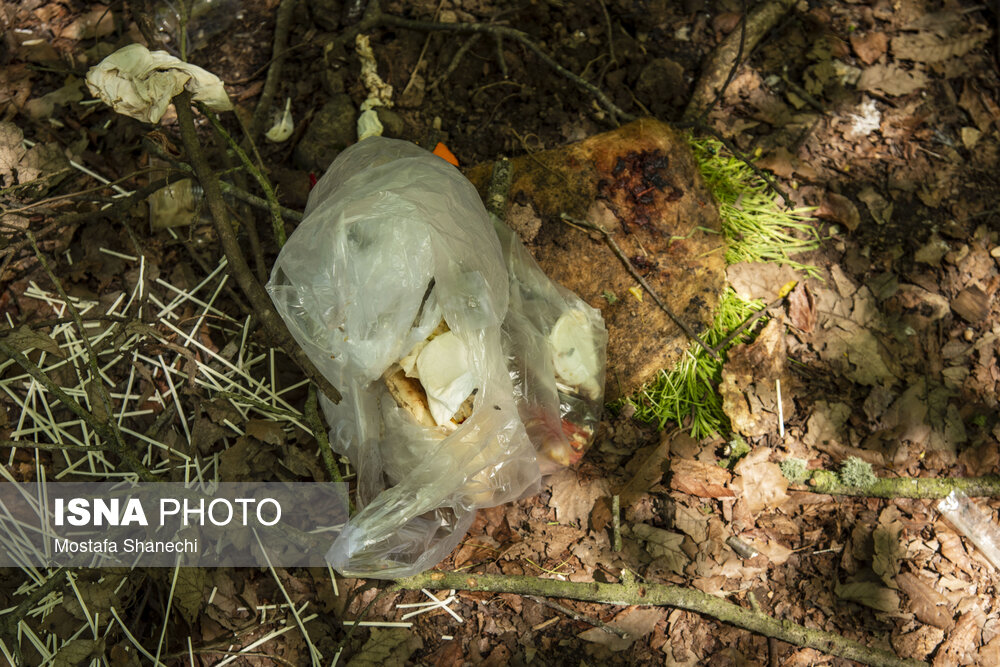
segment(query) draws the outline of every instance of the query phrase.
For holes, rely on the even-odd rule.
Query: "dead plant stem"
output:
[[[284,223],[281,216],[281,209],[273,188],[261,170],[257,168],[246,153],[224,128],[216,115],[199,102],[197,107],[209,120],[216,132],[220,135],[239,158],[244,167],[254,178],[265,194],[268,209],[271,215],[273,231],[279,247],[284,245],[286,238]]]

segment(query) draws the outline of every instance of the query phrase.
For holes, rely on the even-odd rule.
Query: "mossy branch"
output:
[[[960,490],[970,497],[1000,497],[1000,475],[978,477],[912,478],[907,477],[891,478],[877,478],[871,485],[859,486],[847,484],[836,474],[828,471],[812,471],[802,490],[823,494],[883,498],[891,499],[896,498],[935,499],[946,497],[952,490]]]
[[[665,606],[692,611],[758,634],[870,665],[915,667],[927,663],[899,658],[890,651],[869,647],[836,634],[806,627],[789,621],[780,620],[762,612],[744,608],[720,598],[692,589],[672,585],[642,584],[623,576],[623,583],[613,584],[562,581],[532,577],[431,571],[396,581],[396,590],[447,589],[508,593],[580,600],[607,604]]]

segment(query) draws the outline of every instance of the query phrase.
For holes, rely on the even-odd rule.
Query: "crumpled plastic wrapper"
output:
[[[131,44],[111,54],[88,72],[86,80],[89,91],[117,112],[145,122],[158,123],[174,96],[186,89],[196,101],[202,102],[211,110],[224,111],[233,108],[220,79],[215,75],[197,66],[184,62],[164,51],[151,52],[142,44]]]

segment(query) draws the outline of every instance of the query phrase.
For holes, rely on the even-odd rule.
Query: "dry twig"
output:
[[[562,219],[566,222],[599,232],[612,250],[629,272],[651,296],[655,302],[684,333],[687,337],[697,344],[716,361],[720,360],[719,355],[693,332],[662,300],[637,270],[606,229],[599,225],[563,214]]]
[[[740,33],[731,32],[716,49],[705,66],[686,109],[684,113],[684,119],[691,120],[704,117],[720,97],[734,74],[744,55],[751,53],[762,38],[794,4],[794,0],[768,0],[758,5],[744,20]]]
[[[182,140],[195,173],[202,185],[220,244],[227,258],[229,269],[246,295],[252,308],[268,335],[335,404],[341,400],[341,393],[319,372],[294,340],[263,288],[254,276],[238,243],[228,211],[223,200],[218,178],[209,165],[196,135],[189,93],[183,92],[173,99]]]
[[[526,576],[515,576],[432,571],[396,581],[396,590],[447,589],[508,593],[580,600],[619,605],[649,605],[673,607],[698,613],[766,637],[772,637],[794,645],[812,648],[826,653],[872,665],[891,667],[910,667],[925,666],[923,662],[899,658],[888,650],[872,648],[834,633],[810,628],[785,620],[780,620],[762,612],[744,608],[728,601],[696,590],[672,585],[638,583],[623,575],[623,583],[574,582]]]

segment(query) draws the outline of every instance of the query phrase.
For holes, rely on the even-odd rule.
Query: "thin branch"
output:
[[[717,99],[717,92],[724,90],[731,77],[728,72],[734,72],[741,62],[744,53],[751,53],[762,38],[795,4],[795,0],[767,0],[757,6],[745,18],[744,25],[739,34],[731,33],[723,40],[708,59],[683,116],[687,120],[700,118],[710,110]]]
[[[640,584],[623,575],[623,583],[574,582],[532,577],[433,571],[396,581],[395,590],[449,589],[532,595],[590,601],[605,604],[663,606],[692,611],[767,637],[772,637],[794,645],[811,648],[833,655],[871,665],[891,667],[917,667],[927,664],[916,660],[900,659],[890,651],[866,646],[837,634],[807,627],[785,620],[780,620],[762,612],[744,608],[720,598],[697,590],[672,585],[654,584]]]
[[[334,403],[341,401],[341,394],[317,369],[294,340],[264,289],[254,276],[238,243],[228,211],[222,198],[219,180],[210,167],[196,135],[189,92],[181,92],[174,100],[182,142],[189,157],[195,173],[202,185],[220,244],[227,259],[230,271],[246,295],[255,314],[269,336]]]
[[[712,348],[717,352],[721,352],[727,348],[734,340],[747,330],[759,319],[771,310],[781,304],[785,298],[780,298],[761,309],[756,311],[748,317],[737,327],[733,330],[721,341]]]
[[[135,171],[118,179],[97,185],[83,190],[50,197],[36,201],[16,209],[0,209],[0,215],[17,214],[64,200],[80,198],[90,194],[93,194],[120,184],[130,181],[136,177],[153,171],[156,169],[147,167]]]
[[[266,200],[251,193],[242,188],[220,179],[220,187],[224,194],[263,210],[270,211],[271,204]],[[144,138],[143,144],[150,152],[169,162],[175,167],[185,172],[185,176],[173,179],[187,178],[194,173],[190,165],[178,160],[165,151],[158,145]],[[286,218],[295,222],[302,222],[303,214],[299,211],[279,205],[278,209],[282,217]]]
[[[4,340],[0,338],[0,352],[12,359],[27,373],[49,391],[66,407],[95,431],[105,442],[115,443],[114,435],[107,423],[97,419],[93,414],[85,409],[50,378],[35,364],[19,351],[8,345]],[[120,456],[129,470],[137,475],[141,481],[149,482],[158,480],[135,456],[127,447],[122,452],[115,448],[108,448],[111,452]]]
[[[477,34],[471,34],[460,46],[452,58],[444,73],[432,82],[429,87],[430,90],[434,90],[447,80],[450,76],[458,67],[462,58],[479,39],[481,35]]]
[[[737,51],[730,69],[726,78],[722,84],[718,89],[711,103],[703,110],[698,119],[698,123],[707,123],[707,118],[712,109],[718,104],[735,75],[742,62],[745,43],[747,23],[747,5],[746,0],[743,0],[742,7],[742,15],[740,19],[740,36]]]
[[[263,174],[252,162],[249,157],[222,126],[217,115],[198,102],[198,108],[209,120],[215,130],[226,142],[239,158],[244,167],[254,178],[264,192],[268,209],[271,214],[273,231],[279,247],[284,245],[286,238],[284,223],[281,217],[280,206],[272,186],[267,178]]]
[[[662,300],[642,276],[638,272],[607,230],[601,226],[587,221],[574,218],[564,213],[561,217],[566,222],[599,232],[629,272],[651,296],[655,302],[684,333],[687,337],[697,344],[716,361],[720,360],[718,354],[696,335]]]
[[[269,67],[262,92],[254,112],[248,137],[248,141],[255,142],[263,131],[265,121],[269,113],[281,79],[282,68],[287,52],[288,37],[290,30],[292,15],[296,4],[295,0],[281,0],[277,11],[271,63]]]
[[[545,64],[589,93],[609,112],[614,122],[635,120],[635,116],[626,112],[620,108],[602,91],[594,85],[566,69],[534,43],[524,32],[505,26],[480,23],[441,23],[408,19],[388,14],[379,14],[377,20],[379,24],[420,31],[449,31],[465,33],[483,33],[491,35],[495,38],[508,38],[516,41],[533,53]]]
[[[305,419],[312,430],[331,481],[343,484],[343,479],[338,466],[336,456],[331,447],[327,433],[319,414],[317,407],[317,395],[314,387],[310,386],[304,408]],[[351,511],[353,512],[353,503],[351,503]]]
[[[585,615],[579,613],[568,607],[546,598],[533,595],[526,595],[526,597],[537,603],[548,607],[566,615],[574,620],[588,624],[601,629],[610,634],[614,634],[624,639],[628,639],[629,635],[626,631],[608,624],[598,619],[591,618]]]

